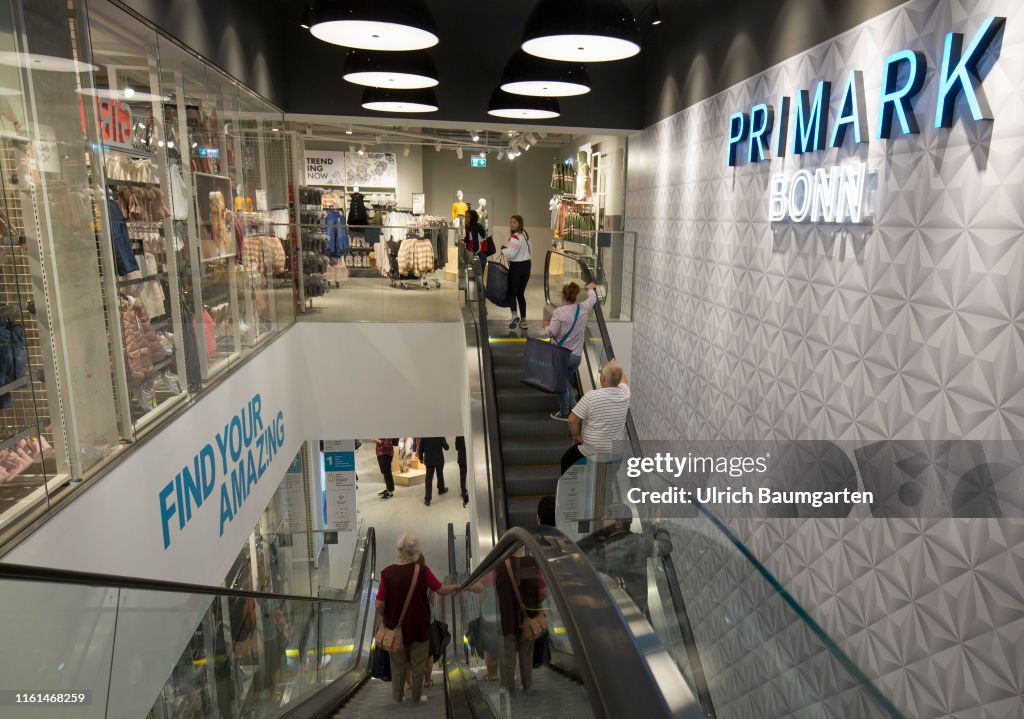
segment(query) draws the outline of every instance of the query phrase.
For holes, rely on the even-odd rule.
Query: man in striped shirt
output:
[[[626,437],[625,422],[630,402],[630,390],[621,364],[613,359],[606,363],[600,373],[600,388],[589,391],[575,406],[570,414],[568,422],[574,445],[561,458],[562,475],[582,457],[595,457],[605,461],[622,457],[626,449]]]

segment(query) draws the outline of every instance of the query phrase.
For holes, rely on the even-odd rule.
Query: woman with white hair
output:
[[[399,561],[382,570],[375,605],[387,630],[401,627],[403,646],[401,650],[390,652],[392,672],[392,697],[397,704],[403,701],[405,688],[403,678],[407,662],[411,666],[412,684],[412,699],[414,703],[427,700],[421,696],[425,669],[430,647],[431,617],[427,588],[444,597],[457,591],[457,585],[441,583],[429,568],[418,563],[421,553],[420,539],[415,535],[406,533],[401,536],[396,545]]]

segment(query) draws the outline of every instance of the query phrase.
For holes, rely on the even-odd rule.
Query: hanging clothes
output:
[[[126,222],[117,199],[108,196],[108,210],[110,217],[112,239],[117,271],[118,275],[125,275],[131,272],[139,272],[139,267],[133,253]]]
[[[348,214],[348,220],[349,224],[357,226],[368,224],[368,215],[363,194],[356,192],[351,194],[350,199],[350,206]]]
[[[327,242],[326,253],[329,257],[336,258],[341,257],[347,253],[350,245],[345,215],[343,211],[336,209],[329,209],[326,214],[325,225],[328,238]]]

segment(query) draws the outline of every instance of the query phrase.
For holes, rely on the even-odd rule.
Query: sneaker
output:
[[[389,492],[379,495],[380,500],[385,500],[393,498],[393,494]]]
[[[564,414],[560,410],[556,410],[549,415],[551,419],[566,422],[568,421],[568,415]]]
[[[389,490],[385,489],[379,492],[378,491],[378,496],[383,496],[389,494]]]
[[[522,330],[528,330],[528,326],[526,321],[524,320],[519,323],[519,329]]]
[[[513,315],[510,320],[508,324],[508,329],[515,329],[519,323],[521,319],[517,315]]]
[[[439,488],[438,493],[440,495],[446,494],[449,490],[445,487],[441,487],[443,488]]]
[[[432,500],[426,499],[424,501],[425,506],[430,506]]]
[[[181,394],[182,391],[178,376],[169,370],[165,370],[161,376],[164,383],[168,390],[174,394]]]
[[[462,497],[463,508],[467,507],[469,500],[468,494],[463,494]]]

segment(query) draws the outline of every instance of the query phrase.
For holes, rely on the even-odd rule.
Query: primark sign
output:
[[[777,158],[839,148],[846,144],[865,145],[873,133],[876,140],[888,140],[895,136],[919,134],[919,114],[931,111],[935,129],[951,129],[955,120],[958,100],[962,98],[965,111],[973,121],[993,120],[980,86],[979,63],[1004,25],[1006,18],[994,16],[986,18],[977,32],[967,44],[962,33],[947,33],[941,58],[936,68],[937,98],[934,108],[917,108],[917,101],[925,82],[928,61],[920,50],[906,49],[889,56],[883,60],[879,108],[871,129],[865,103],[863,72],[850,70],[836,116],[830,120],[829,111],[832,95],[832,82],[820,80],[813,91],[802,89],[793,97],[781,96],[776,104],[762,103],[730,116],[728,127],[727,163],[732,168],[743,160],[742,146],[746,144],[745,162],[755,164]],[[868,178],[867,163],[861,162],[772,174],[769,184],[769,205],[771,222],[862,223],[867,212]]]

